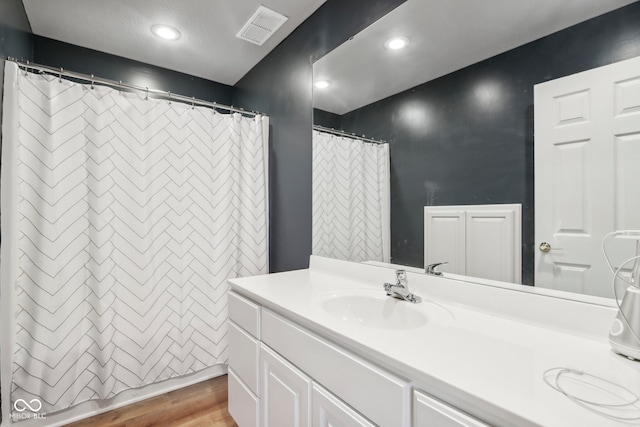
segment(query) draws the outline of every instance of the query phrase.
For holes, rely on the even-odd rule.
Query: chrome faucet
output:
[[[439,263],[435,263],[425,266],[425,273],[429,275],[442,276],[443,273],[439,271],[435,271],[435,270],[438,266],[448,264],[448,262],[441,262]]]
[[[387,295],[413,303],[419,303],[422,301],[421,297],[413,294],[409,291],[408,281],[406,275],[406,270],[396,270],[396,276],[397,282],[396,284],[386,283],[384,285],[384,289],[387,293]]]

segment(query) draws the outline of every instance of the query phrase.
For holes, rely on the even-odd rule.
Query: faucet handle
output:
[[[438,266],[448,264],[448,262],[438,262],[440,263],[435,263],[425,266],[425,273],[431,275],[440,276],[444,273],[435,270]]]
[[[395,271],[396,275],[397,285],[400,286],[407,288],[408,286],[408,282],[406,274],[406,271],[403,269],[399,269]]]

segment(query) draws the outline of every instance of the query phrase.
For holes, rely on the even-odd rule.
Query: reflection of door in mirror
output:
[[[614,230],[640,229],[640,58],[634,58],[541,84],[535,86],[535,189],[536,217],[535,221],[536,244],[540,246],[536,253],[536,284],[543,287],[607,297],[612,297],[612,274],[604,263],[601,246],[604,236]],[[634,253],[632,242],[619,241],[611,247],[614,267]]]
[[[363,139],[318,127],[313,131],[312,148],[312,253],[316,255],[357,262],[370,261],[390,262],[389,185],[389,153],[388,144],[377,141]]]

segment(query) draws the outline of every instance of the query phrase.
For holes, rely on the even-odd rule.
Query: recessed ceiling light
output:
[[[181,34],[176,28],[166,25],[153,25],[151,28],[152,33],[158,37],[165,40],[169,40],[174,41],[180,39]]]
[[[327,87],[331,86],[331,82],[327,80],[319,80],[314,82],[314,86],[317,88],[322,89],[329,88]]]
[[[409,39],[405,37],[394,37],[387,40],[384,45],[387,49],[394,50],[402,49],[403,48],[407,46],[409,42]]]

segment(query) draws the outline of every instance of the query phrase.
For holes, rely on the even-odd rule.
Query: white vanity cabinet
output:
[[[410,381],[379,367],[285,318],[230,291],[229,370],[229,410],[239,427],[471,427],[480,427],[485,425],[413,388]]]
[[[261,307],[237,293],[229,292],[229,411],[239,427],[373,427],[377,426],[409,427],[403,415],[404,399],[407,383],[316,336],[300,328],[291,322]],[[380,422],[374,424],[363,414],[368,412]],[[353,408],[355,404],[363,413]]]
[[[566,298],[566,294],[550,290],[530,290],[524,286],[485,282],[477,283],[408,272],[411,290],[424,298],[422,304],[412,304],[385,296],[383,283],[395,280],[395,266],[356,263],[312,256],[309,269],[229,280],[232,298],[231,320],[248,334],[231,333],[232,341],[247,348],[239,360],[230,359],[232,376],[242,371],[246,379],[230,376],[230,381],[245,388],[230,386],[230,407],[239,409],[234,392],[248,402],[245,408],[256,408],[255,402],[264,399],[264,378],[256,378],[256,371],[264,372],[262,359],[255,369],[255,348],[264,357],[263,348],[275,354],[301,378],[306,378],[304,390],[311,386],[310,397],[297,397],[301,406],[285,403],[299,412],[308,411],[306,425],[344,427],[535,427],[593,426],[619,427],[625,423],[591,412],[545,383],[548,369],[565,367],[587,372],[637,393],[640,366],[613,353],[606,337],[617,312],[616,304],[603,305],[594,297],[585,297],[579,301]],[[264,426],[264,419],[251,423],[237,422],[242,427]],[[301,396],[292,385],[287,385],[289,396]],[[252,393],[252,380],[258,381],[258,393]],[[275,405],[274,393],[267,405]],[[287,384],[278,370],[281,384]],[[248,319],[236,318],[242,312]]]

